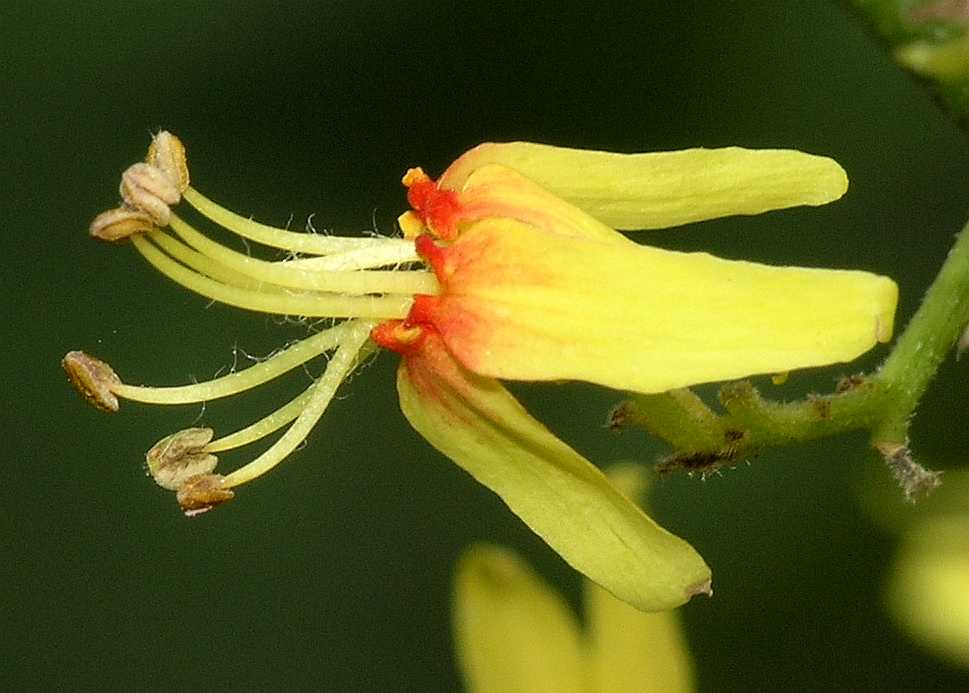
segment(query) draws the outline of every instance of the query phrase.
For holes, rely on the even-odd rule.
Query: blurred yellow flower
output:
[[[644,613],[619,600],[590,581],[584,581],[585,627],[581,627],[565,600],[537,576],[511,550],[481,544],[470,549],[460,560],[456,573],[453,600],[453,626],[458,662],[469,693],[687,693],[694,690],[692,665],[676,611]]]
[[[917,640],[932,651],[963,667],[969,667],[969,473],[951,471],[946,474],[944,490],[927,508],[919,510],[903,532],[886,593],[890,609],[899,624]]]

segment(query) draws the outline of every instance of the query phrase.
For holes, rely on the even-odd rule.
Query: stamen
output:
[[[219,452],[243,446],[267,436],[298,417],[309,401],[313,393],[313,385],[308,389],[280,408],[256,422],[244,428],[209,443],[204,449],[209,452]],[[373,342],[367,341],[361,349],[357,359],[361,363],[378,348]]]
[[[121,197],[128,207],[142,211],[151,217],[159,227],[169,224],[170,206],[179,203],[180,197],[176,182],[171,180],[165,172],[154,166],[143,162],[134,164],[123,173],[120,188]]]
[[[158,404],[181,404],[207,401],[232,395],[258,386],[282,374],[339,345],[347,336],[351,323],[342,323],[305,339],[248,368],[205,382],[182,386],[164,387],[152,387],[117,384],[111,388],[115,395],[134,401]]]
[[[293,424],[274,445],[251,462],[226,476],[223,481],[223,488],[231,488],[247,482],[265,473],[275,466],[293,451],[307,436],[325,411],[337,389],[358,361],[358,355],[369,336],[372,329],[377,323],[373,321],[358,320],[349,323],[347,336],[330,361],[326,370],[312,388],[310,398],[305,407]]]
[[[148,240],[154,233],[143,236],[133,236],[131,241],[135,247],[157,270],[177,283],[205,297],[230,305],[255,311],[285,315],[299,315],[308,317],[400,319],[406,316],[413,300],[411,296],[400,295],[384,296],[345,296],[330,294],[294,293],[289,295],[250,290],[224,284],[197,273],[169,258]]]
[[[232,232],[265,245],[301,253],[317,255],[325,255],[363,248],[374,247],[400,239],[372,238],[355,238],[306,233],[299,233],[259,223],[230,211],[210,200],[192,187],[188,187],[181,196],[205,217]]]
[[[155,223],[151,216],[141,211],[125,207],[120,207],[100,213],[90,224],[89,231],[91,236],[100,240],[115,242],[128,239],[132,235],[149,232],[155,228]]]
[[[309,401],[313,391],[312,386],[283,406],[249,426],[217,439],[206,446],[206,450],[210,452],[218,452],[237,448],[258,440],[274,432],[283,426],[297,418]]]
[[[163,231],[158,231],[151,236],[151,240],[169,255],[184,265],[221,283],[251,290],[271,291],[284,292],[282,288],[269,285],[230,269],[193,249]]]
[[[153,137],[147,153],[146,162],[162,171],[168,179],[172,181],[180,194],[188,187],[190,180],[184,144],[178,138],[167,131],[161,131]]]
[[[284,261],[284,265],[303,269],[337,271],[360,270],[406,264],[421,261],[412,240],[396,239],[385,239],[387,242],[377,246],[357,249],[319,257],[301,258]]]
[[[421,271],[329,271],[309,270],[292,266],[288,263],[274,263],[249,256],[230,249],[206,237],[173,213],[170,219],[170,226],[185,242],[222,265],[255,279],[291,288],[355,294],[383,293],[416,294],[437,292],[437,282],[432,273]]]
[[[202,474],[191,478],[178,489],[176,498],[181,508],[186,516],[191,517],[201,514],[210,510],[214,507],[230,500],[234,497],[234,492],[225,486],[225,477],[215,474]]]
[[[206,450],[205,445],[212,439],[213,431],[209,428],[190,428],[179,431],[160,440],[146,453],[146,462],[150,474],[158,485],[168,490],[176,491],[191,478],[200,474],[210,474],[217,466],[217,458]]]
[[[119,405],[114,389],[122,382],[108,364],[81,351],[70,351],[62,360],[62,366],[66,372],[71,383],[80,394],[90,403],[102,410],[110,412],[118,412]]]

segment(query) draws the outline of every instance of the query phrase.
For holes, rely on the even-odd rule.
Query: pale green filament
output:
[[[358,354],[369,337],[371,331],[377,323],[373,321],[358,320],[349,322],[344,340],[331,359],[325,372],[311,388],[309,399],[294,423],[269,449],[249,463],[226,476],[223,482],[225,487],[230,488],[247,482],[263,474],[273,468],[301,444],[325,411],[339,386],[347,376],[358,361]]]
[[[277,287],[268,286],[263,283],[223,266],[210,258],[192,249],[180,241],[163,232],[159,231],[152,234],[151,239],[166,253],[186,266],[215,280],[222,283],[246,289],[282,290]]]
[[[155,233],[132,236],[132,242],[136,248],[157,270],[177,283],[205,297],[231,305],[260,312],[311,317],[397,319],[405,318],[413,301],[411,296],[403,295],[381,296],[348,296],[329,294],[293,292],[289,294],[252,290],[224,284],[202,275],[176,262],[162,252],[147,239],[154,237]]]
[[[400,239],[381,239],[381,245],[342,252],[319,257],[307,257],[283,261],[286,266],[304,269],[338,271],[357,270],[400,265],[420,261],[413,242]]]
[[[305,391],[277,410],[244,428],[210,442],[205,448],[205,452],[213,453],[236,448],[256,441],[272,433],[298,417],[309,401],[313,393],[313,385]]]
[[[190,385],[170,387],[149,387],[124,384],[111,387],[113,393],[126,399],[149,403],[164,404],[181,404],[213,400],[241,392],[262,384],[304,363],[326,351],[335,348],[346,336],[350,323],[342,323],[305,339],[248,368],[208,381]]]
[[[237,234],[265,245],[306,254],[324,255],[380,245],[392,240],[379,238],[353,238],[294,232],[258,223],[227,210],[204,196],[192,187],[188,187],[182,194],[183,198],[203,215],[224,228]],[[409,243],[402,240],[395,240],[399,243]]]
[[[316,268],[310,269],[285,262],[271,262],[252,257],[225,247],[203,235],[172,213],[170,226],[185,242],[222,265],[254,279],[292,288],[355,294],[385,293],[404,294],[436,294],[438,290],[437,281],[433,273],[425,271],[362,271],[329,271]]]
[[[217,439],[205,446],[205,451],[212,453],[228,450],[243,446],[256,441],[274,432],[297,417],[309,401],[313,391],[312,386],[283,406],[249,426]],[[358,361],[364,361],[377,347],[371,342],[366,342],[360,352]]]

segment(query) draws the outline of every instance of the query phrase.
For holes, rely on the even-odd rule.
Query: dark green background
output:
[[[398,177],[412,164],[437,174],[456,155],[482,140],[511,138],[620,151],[647,151],[699,146],[795,147],[836,157],[851,175],[851,191],[837,204],[642,235],[657,244],[772,262],[870,269],[896,277],[901,287],[900,325],[911,314],[969,209],[967,138],[838,3],[757,1],[609,3],[253,2],[14,2],[0,8],[0,81],[5,416],[0,549],[0,671],[6,686],[18,689],[452,691],[460,688],[449,645],[449,573],[461,549],[479,538],[517,547],[574,598],[579,580],[485,490],[432,450],[407,426],[396,406],[391,354],[355,377],[299,454],[216,513],[188,522],[143,473],[141,453],[162,435],[195,422],[199,407],[160,410],[133,404],[111,417],[83,405],[67,385],[57,362],[68,348],[98,353],[134,382],[181,383],[231,364],[233,346],[262,355],[302,330],[206,302],[151,272],[129,248],[100,246],[85,236],[88,219],[115,203],[119,172],[142,155],[152,131],[165,126],[185,139],[196,186],[242,213],[280,224],[316,213],[318,227],[389,232],[405,201]],[[858,481],[875,465],[859,436],[766,453],[748,466],[705,481],[674,477],[657,486],[656,516],[698,548],[714,569],[716,595],[684,609],[702,691],[965,691],[969,677],[922,651],[894,628],[882,610],[881,589],[894,544],[857,509]],[[515,387],[537,416],[600,464],[624,457],[651,462],[663,449],[639,434],[611,435],[601,425],[618,394],[580,385]],[[934,467],[966,464],[966,364],[948,363],[930,392],[913,431],[915,449]],[[296,378],[245,397],[210,404],[201,419],[225,433],[263,414],[306,379]],[[795,375],[783,394],[829,388],[840,373],[876,364],[883,347],[861,364]],[[245,458],[226,455],[227,469]]]

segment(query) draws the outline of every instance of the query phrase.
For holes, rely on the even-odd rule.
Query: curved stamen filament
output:
[[[223,481],[224,487],[229,488],[248,482],[273,468],[294,450],[305,439],[327,408],[337,389],[358,361],[358,355],[377,322],[358,320],[349,322],[345,338],[331,359],[325,372],[311,388],[308,400],[294,423],[269,449],[249,463],[226,476]]]
[[[335,348],[347,335],[349,323],[342,323],[305,339],[275,354],[266,360],[239,371],[209,381],[182,386],[166,387],[151,387],[122,384],[113,386],[111,392],[126,399],[148,403],[163,404],[182,404],[212,400],[224,397],[256,387],[304,363],[326,351]]]
[[[246,289],[259,289],[267,291],[271,291],[275,288],[264,283],[230,269],[193,249],[163,231],[158,231],[153,233],[151,237],[152,241],[173,258],[184,265],[221,283]]]
[[[210,442],[204,447],[205,452],[213,453],[243,446],[256,441],[272,433],[298,417],[308,403],[313,392],[313,385],[305,391],[281,407],[270,414],[244,428]]]
[[[206,237],[173,213],[170,220],[170,227],[187,243],[200,252],[226,267],[258,280],[292,288],[356,294],[382,293],[417,294],[438,293],[438,286],[434,273],[423,271],[331,271],[294,267],[289,263],[274,263],[249,256],[230,249]]]
[[[203,215],[222,227],[239,235],[265,245],[306,254],[325,255],[390,243],[405,244],[409,242],[399,239],[371,238],[353,238],[294,232],[256,222],[228,210],[207,198],[192,187],[188,187],[182,194],[182,198],[190,204]]]
[[[278,409],[268,415],[244,428],[212,441],[204,447],[205,452],[213,453],[240,447],[256,441],[274,432],[297,417],[309,401],[313,391],[312,385],[308,389]],[[376,345],[369,341],[361,348],[357,361],[362,362],[376,349]]]
[[[397,319],[405,318],[413,300],[411,296],[400,295],[382,296],[347,296],[332,294],[294,292],[289,294],[250,290],[241,287],[224,284],[202,275],[175,261],[147,240],[154,237],[154,233],[132,236],[131,242],[142,256],[160,272],[177,283],[205,297],[230,305],[260,312],[311,317]]]

